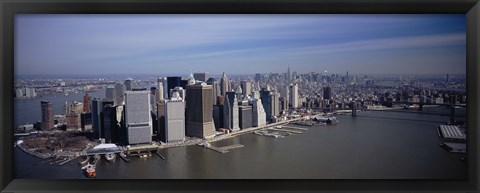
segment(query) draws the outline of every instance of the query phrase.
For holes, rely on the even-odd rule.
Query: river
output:
[[[441,140],[437,136],[436,126],[449,120],[449,116],[443,116],[412,113],[384,112],[358,112],[357,117],[346,115],[336,116],[340,123],[336,125],[311,127],[302,134],[295,134],[282,138],[277,138],[248,134],[212,143],[216,146],[223,146],[242,143],[244,147],[230,150],[230,152],[222,154],[196,145],[192,146],[162,149],[161,154],[167,159],[163,160],[154,154],[150,159],[142,159],[133,157],[131,162],[125,162],[117,157],[114,162],[108,162],[102,159],[97,166],[97,179],[465,179],[467,175],[467,163],[459,160],[466,155],[450,153],[440,147]],[[45,162],[41,159],[31,156],[16,148],[14,152],[15,166],[15,178],[85,179],[80,170],[78,159],[61,166]]]

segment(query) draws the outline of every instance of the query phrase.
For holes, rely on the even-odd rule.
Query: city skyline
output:
[[[230,74],[284,73],[289,66],[299,73],[322,72],[326,70],[330,73],[344,74],[347,70],[352,73],[365,74],[466,74],[465,27],[465,15],[459,14],[447,15],[246,15],[71,15],[16,15],[15,42],[15,75],[35,74],[40,75],[62,74],[66,72],[76,74],[169,74],[206,71],[212,74],[220,74],[225,71]]]

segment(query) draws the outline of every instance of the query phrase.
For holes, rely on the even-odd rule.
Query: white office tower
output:
[[[246,99],[249,94],[250,96],[252,89],[251,82],[245,81],[241,81],[240,86],[241,84],[243,98],[241,99]],[[238,100],[240,100],[239,98]]]
[[[258,127],[265,126],[266,124],[266,113],[261,102],[261,99],[259,99],[251,98],[249,102],[251,103],[252,107],[252,126],[254,127]]]
[[[165,81],[163,80],[166,78],[158,78],[157,82],[156,99],[157,102],[160,102],[165,99],[164,96],[164,89],[166,89],[165,85],[164,84]]]
[[[283,86],[282,87],[280,92],[280,96],[284,98],[285,98],[285,99],[287,102],[287,107],[288,107],[290,99],[289,94],[289,85],[287,84]]]
[[[229,81],[224,71],[220,80],[220,85],[221,95],[224,96],[227,94],[225,93],[230,91],[229,88]]]
[[[135,90],[130,91],[125,91],[125,124],[127,132],[127,140],[128,144],[134,144],[151,143],[153,131],[152,130],[152,118],[150,112],[150,91],[146,90]]]
[[[292,108],[298,108],[299,106],[299,97],[298,88],[298,84],[295,83],[290,86],[290,104]]]
[[[235,92],[227,92],[225,97],[224,104],[224,128],[230,129],[233,131],[238,131],[240,130],[239,123],[239,110],[238,103]]]
[[[164,106],[165,118],[165,141],[168,143],[174,143],[181,142],[185,141],[185,102],[180,96],[178,92],[174,92],[170,100],[165,100]]]

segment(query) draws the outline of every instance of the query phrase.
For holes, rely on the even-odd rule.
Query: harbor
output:
[[[277,138],[257,135],[252,132],[210,143],[219,148],[239,144],[244,146],[236,149],[228,149],[229,153],[221,153],[198,145],[174,146],[163,148],[161,143],[158,151],[166,159],[163,159],[154,152],[152,156],[146,159],[119,153],[115,161],[109,162],[102,157],[95,166],[97,179],[203,179],[248,178],[253,176],[257,178],[278,178],[282,179],[291,178],[338,179],[354,178],[359,175],[366,179],[375,178],[395,179],[404,178],[435,179],[461,179],[465,177],[466,164],[460,160],[466,154],[458,153],[452,153],[439,147],[442,142],[438,136],[436,128],[446,120],[442,117],[430,115],[374,112],[365,112],[353,119],[348,115],[337,115],[340,124],[332,126],[324,126],[316,125],[307,127],[291,124],[281,126],[284,127],[292,126],[304,128],[309,130],[299,130],[304,134],[295,134],[282,138]],[[19,161],[15,166],[19,178],[31,177],[36,178],[63,179],[76,179],[87,178],[77,163],[85,160],[84,155],[61,166],[47,162],[42,163],[43,159],[30,156],[17,147],[14,154]],[[423,159],[413,159],[419,155],[425,156],[437,161],[433,162]],[[397,121],[397,124],[391,124],[390,118],[401,118],[405,121]],[[288,170],[278,170],[278,167],[288,167]],[[390,137],[392,136],[411,136],[407,138]],[[291,173],[289,169],[302,172]],[[376,147],[379,151],[370,151]],[[360,166],[365,170],[357,170]],[[387,117],[381,119],[372,117]],[[395,164],[400,160],[402,164]],[[47,177],[44,173],[51,173]],[[370,160],[365,163],[361,160]],[[290,163],[303,163],[294,165]],[[431,171],[436,171],[433,175]],[[327,148],[332,146],[336,148]]]

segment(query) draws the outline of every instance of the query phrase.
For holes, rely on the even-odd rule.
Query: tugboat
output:
[[[96,176],[95,165],[93,165],[89,163],[88,164],[82,167],[82,169],[87,177],[92,178]]]

